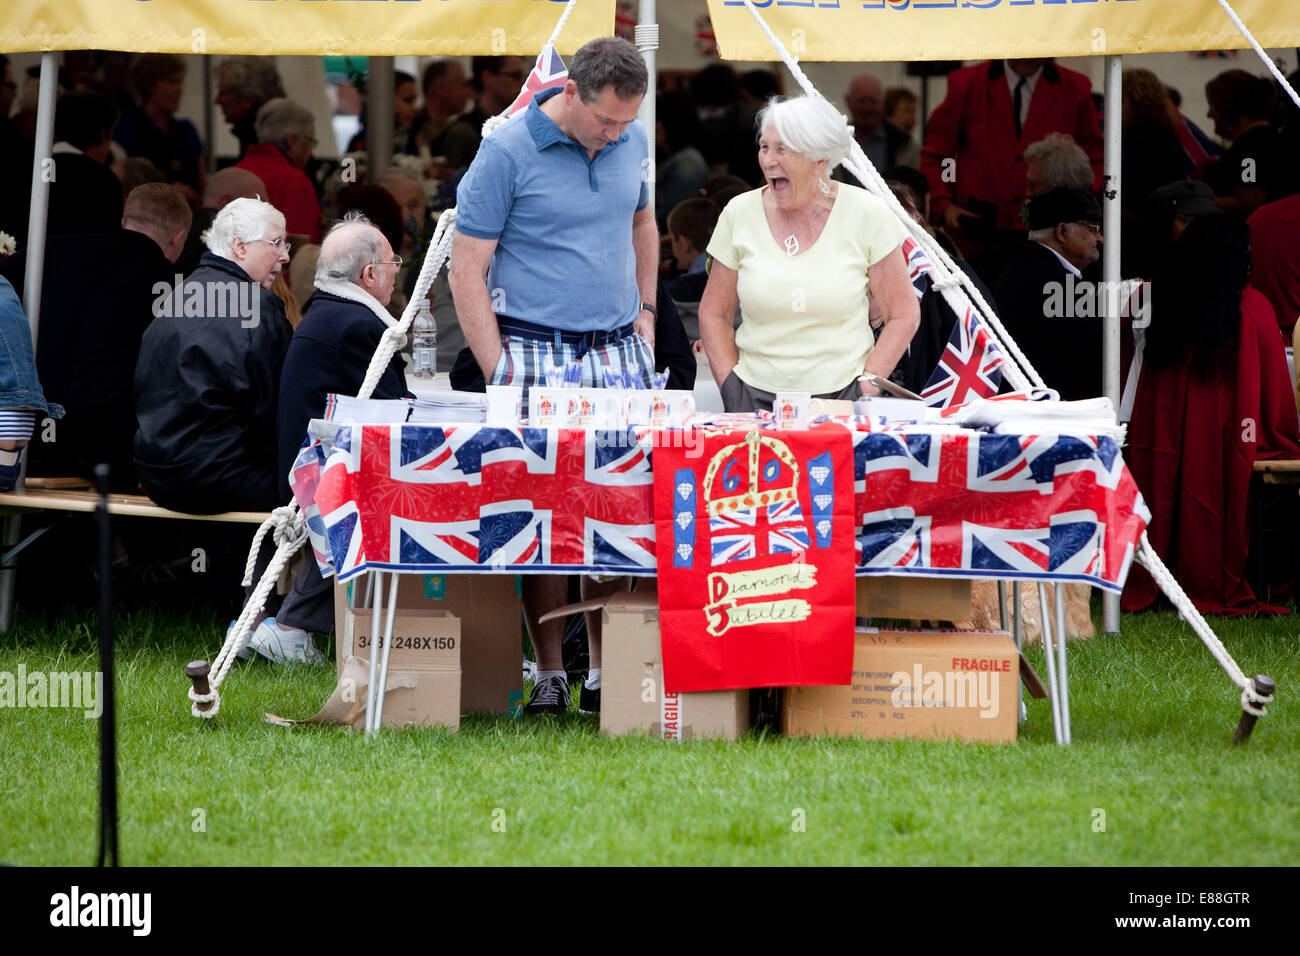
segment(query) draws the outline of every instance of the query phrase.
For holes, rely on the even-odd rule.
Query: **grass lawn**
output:
[[[263,710],[300,717],[314,713],[333,687],[333,671],[238,663],[226,681],[221,716],[211,723],[190,717],[183,667],[189,659],[213,656],[225,629],[209,619],[170,612],[139,612],[116,619],[122,862],[162,865],[303,864],[874,864],[1293,865],[1300,856],[1300,659],[1295,618],[1212,622],[1246,673],[1268,673],[1278,682],[1278,698],[1245,748],[1228,744],[1239,713],[1238,693],[1197,638],[1172,613],[1123,617],[1124,636],[1073,642],[1069,651],[1074,745],[1054,746],[1048,701],[1032,701],[1018,743],[1007,746],[756,737],[733,744],[601,738],[592,719],[465,719],[459,732],[386,731],[375,741],[337,729],[275,727],[262,722]],[[92,864],[96,845],[98,724],[74,710],[0,709],[0,863]],[[69,614],[51,630],[44,618],[24,617],[0,641],[0,672],[96,669],[94,617]],[[1041,652],[1029,656],[1042,673]]]

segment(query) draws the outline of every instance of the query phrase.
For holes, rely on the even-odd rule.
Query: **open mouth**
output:
[[[790,188],[790,182],[787,177],[769,177],[770,182],[774,192],[781,193]]]

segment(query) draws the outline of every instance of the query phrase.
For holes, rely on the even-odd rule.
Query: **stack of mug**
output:
[[[631,426],[647,426],[662,428],[685,426],[696,410],[692,393],[685,390],[632,390],[547,386],[534,386],[528,390],[528,424],[532,427],[557,428],[625,428]],[[522,389],[518,386],[487,386],[487,424],[517,427],[524,411]]]

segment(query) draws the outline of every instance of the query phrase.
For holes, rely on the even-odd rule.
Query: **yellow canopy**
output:
[[[549,37],[564,9],[564,0],[4,0],[0,24],[0,53],[83,49],[101,49],[134,52],[313,55],[393,55],[536,54]],[[569,54],[588,39],[613,34],[614,0],[582,0],[575,8],[557,44],[561,54]]]
[[[1248,44],[1215,0],[914,0],[763,0],[754,4],[778,38],[800,60],[823,61],[974,60],[1007,57],[1074,56],[1246,48]],[[741,0],[707,0],[721,56],[730,60],[770,60],[774,56],[771,44]],[[1230,0],[1233,8],[1265,49],[1300,46],[1300,4],[1292,0]]]

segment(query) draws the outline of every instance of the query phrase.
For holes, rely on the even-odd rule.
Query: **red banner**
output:
[[[675,441],[681,432],[660,432],[653,454],[654,489],[662,651],[666,692],[689,692],[752,687],[848,684],[851,677],[855,599],[854,576],[854,469],[851,434],[840,425],[822,425],[809,430],[696,431],[693,442]]]

